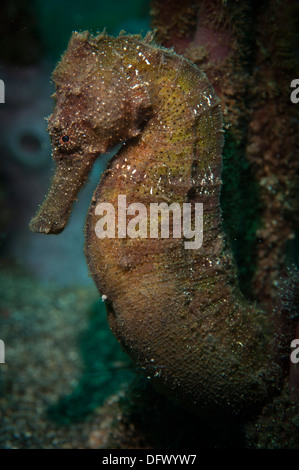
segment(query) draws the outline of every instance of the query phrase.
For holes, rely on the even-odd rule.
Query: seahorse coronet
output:
[[[85,32],[73,34],[68,47],[53,75],[56,91],[54,112],[49,119],[49,127],[57,169],[48,196],[31,223],[31,230],[58,234],[67,223],[72,205],[96,158],[118,143],[123,143],[117,154],[112,158],[95,191],[86,222],[86,257],[91,274],[106,303],[110,327],[124,348],[151,382],[161,391],[184,406],[203,414],[241,417],[256,410],[279,390],[283,373],[277,351],[272,317],[258,307],[247,302],[239,290],[234,262],[222,231],[219,198],[221,187],[223,132],[219,100],[205,75],[192,63],[174,52],[154,44],[150,35],[145,41],[140,37],[124,35],[115,38],[102,33],[96,37]],[[118,220],[118,195],[126,195],[126,205],[136,202],[142,203],[149,213],[151,203],[203,203],[203,245],[197,249],[185,249],[183,238],[139,238],[119,237],[98,239],[95,229],[98,219],[95,208],[99,203],[110,203],[115,209],[115,220]],[[59,140],[60,135],[68,137]]]

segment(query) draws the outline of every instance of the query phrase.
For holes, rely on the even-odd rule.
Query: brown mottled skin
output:
[[[222,235],[219,202],[221,183],[222,118],[218,100],[205,75],[192,63],[171,51],[155,46],[150,40],[132,36],[109,37],[103,34],[93,38],[86,33],[74,33],[67,49],[53,76],[56,87],[56,106],[49,120],[49,130],[53,145],[53,157],[58,165],[48,196],[29,227],[36,232],[59,233],[66,225],[72,204],[96,157],[120,142],[125,142],[104,173],[92,199],[86,223],[86,256],[92,276],[101,294],[106,296],[109,324],[122,345],[156,387],[182,405],[207,415],[222,414],[239,417],[254,411],[275,393],[280,385],[282,370],[278,357],[272,319],[254,305],[249,305],[239,292],[233,260]],[[141,202],[148,208],[150,202],[202,202],[204,213],[203,246],[197,250],[184,249],[184,239],[97,238],[94,227],[100,218],[94,214],[98,202],[111,202],[116,209],[118,194],[126,195],[128,205],[132,202]]]

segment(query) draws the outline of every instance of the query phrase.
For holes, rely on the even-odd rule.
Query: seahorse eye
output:
[[[69,136],[68,135],[64,135],[61,137],[61,141],[65,143],[69,141]]]

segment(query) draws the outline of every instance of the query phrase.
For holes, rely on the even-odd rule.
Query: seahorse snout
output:
[[[85,155],[80,158],[73,158],[72,164],[69,159],[61,160],[57,165],[57,169],[52,181],[48,195],[35,216],[31,221],[29,227],[31,231],[39,233],[52,234],[58,234],[62,232],[67,224],[72,207],[78,193],[85,181],[95,159],[95,155]]]
[[[67,219],[62,220],[58,218],[59,219],[53,220],[46,212],[45,214],[40,210],[37,215],[31,220],[29,227],[32,232],[40,233],[53,234],[57,234],[61,233],[64,229],[67,223]]]

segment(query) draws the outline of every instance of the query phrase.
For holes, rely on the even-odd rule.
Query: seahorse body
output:
[[[218,100],[206,77],[196,66],[177,54],[134,36],[121,36],[114,38],[104,35],[92,37],[85,33],[74,33],[67,50],[54,73],[56,107],[49,120],[49,130],[53,144],[53,156],[57,163],[57,171],[47,198],[30,225],[32,230],[49,233],[59,233],[66,225],[72,204],[96,157],[119,142],[125,142],[104,173],[92,200],[86,223],[86,258],[93,278],[100,292],[106,298],[109,324],[122,345],[156,387],[185,406],[207,414],[243,415],[256,409],[279,389],[282,371],[276,352],[276,343],[273,324],[262,310],[246,302],[239,291],[234,264],[222,234],[219,201],[221,182],[222,119]],[[126,195],[127,206],[137,201],[149,208],[150,203],[203,203],[203,246],[195,250],[185,249],[183,238],[97,238],[95,228],[99,218],[94,211],[99,202],[109,202],[115,207],[117,220],[118,195]]]

